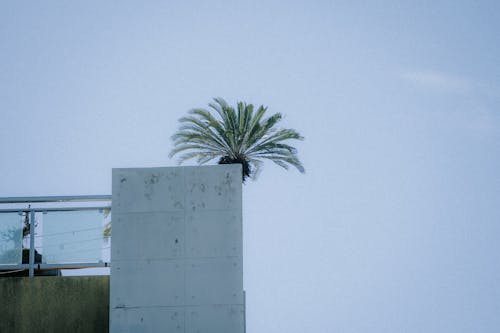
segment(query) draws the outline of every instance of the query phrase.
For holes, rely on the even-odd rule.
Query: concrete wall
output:
[[[242,261],[241,164],[216,166],[131,169],[113,169],[113,197],[112,202],[113,222],[111,258],[110,333],[163,332],[234,333],[244,332],[243,276]]]
[[[108,332],[109,308],[109,276],[90,276],[88,277],[44,277],[26,278],[22,277],[10,278],[0,278],[0,332],[5,333],[44,333],[91,332],[95,333]]]

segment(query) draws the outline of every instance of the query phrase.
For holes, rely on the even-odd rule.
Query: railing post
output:
[[[35,213],[32,209],[29,213],[30,213],[30,239],[29,258],[29,278],[34,277],[35,252]]]

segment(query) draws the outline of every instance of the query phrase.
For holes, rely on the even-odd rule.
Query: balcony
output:
[[[91,196],[23,197],[0,198],[0,277],[5,276],[66,275],[73,275],[77,274],[96,275],[109,274],[111,239],[110,235],[111,219],[111,195],[95,195]]]

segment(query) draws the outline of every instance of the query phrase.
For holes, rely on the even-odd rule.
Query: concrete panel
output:
[[[113,213],[113,245],[111,251],[112,258],[117,261],[124,260],[136,260],[157,259],[161,258],[170,259],[184,257],[185,239],[184,211],[171,211],[169,212],[145,213],[131,213],[127,214]],[[158,240],[158,235],[163,236]]]
[[[243,304],[242,275],[242,267],[240,258],[235,257],[233,258],[214,258],[190,259],[186,261],[186,304],[191,305],[226,304]]]
[[[131,333],[153,333],[164,332],[168,333],[185,332],[185,328],[184,324],[185,320],[184,315],[184,308],[149,307],[151,308],[125,308],[111,309],[110,316],[110,332]]]
[[[124,261],[114,262],[111,269],[111,287],[110,304],[111,308],[135,307],[148,306],[177,306],[185,304],[185,264],[183,260],[146,260],[144,261]]]
[[[244,332],[244,311],[243,306],[231,305],[210,305],[212,306],[190,307],[186,308],[186,333],[225,333]]]
[[[242,233],[241,212],[236,210],[228,210],[226,211],[207,211],[189,212],[186,216],[186,249],[188,257],[210,257],[233,256],[242,256]]]
[[[229,169],[225,166],[205,167],[200,167],[186,168],[186,200],[187,210],[195,211],[202,210],[233,210],[241,211],[241,184],[242,184],[240,167],[233,167],[236,165],[229,165]]]
[[[136,212],[147,212],[177,210],[184,210],[184,168],[177,167],[171,168],[157,168],[135,169],[113,169],[113,213]]]
[[[225,165],[219,166],[136,169],[113,169],[113,215],[110,314],[111,332],[195,332],[234,333],[243,332],[243,281],[242,260],[241,165]]]

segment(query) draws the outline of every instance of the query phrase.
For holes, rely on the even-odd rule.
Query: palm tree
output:
[[[179,121],[181,125],[177,133],[172,136],[175,148],[170,152],[170,158],[180,153],[179,164],[189,159],[196,158],[199,165],[218,158],[218,164],[231,164],[238,163],[242,164],[242,176],[243,182],[249,177],[255,178],[264,159],[267,159],[286,169],[291,165],[304,174],[305,170],[297,155],[297,149],[283,142],[290,140],[303,140],[302,136],[296,131],[292,129],[279,129],[275,127],[282,118],[281,113],[276,113],[264,119],[267,108],[261,105],[255,112],[253,105],[239,102],[236,110],[230,106],[221,98],[214,98],[215,103],[209,103],[210,110],[199,108],[190,111],[188,116],[182,117]],[[210,112],[215,111],[215,116]]]

